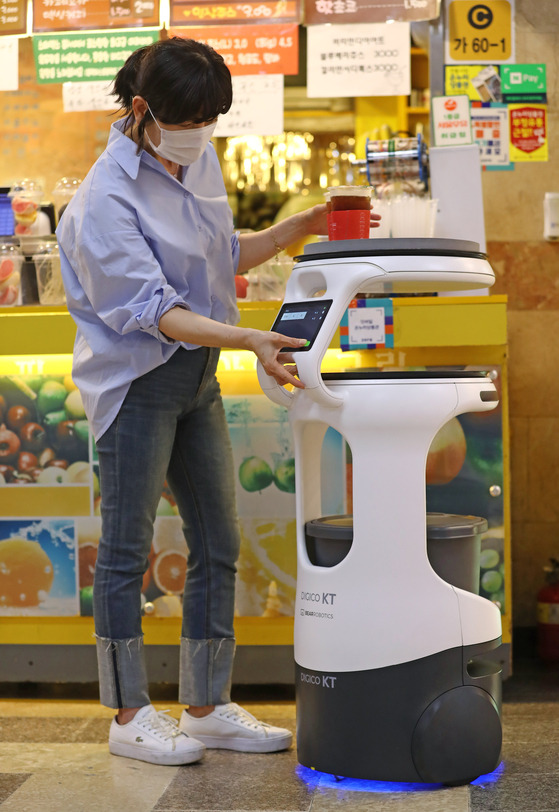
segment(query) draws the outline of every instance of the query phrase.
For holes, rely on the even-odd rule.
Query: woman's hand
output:
[[[304,215],[306,219],[307,235],[324,235],[328,234],[327,219],[327,208],[326,204],[318,204],[305,211]],[[380,225],[381,215],[374,212],[372,203],[370,218],[370,227],[375,228]]]
[[[247,343],[247,348],[254,352],[261,363],[264,371],[282,386],[290,384],[299,389],[305,389],[304,384],[296,377],[297,369],[292,352],[281,352],[282,348],[289,347],[296,348],[302,346],[306,343],[305,339],[293,338],[274,332],[269,332],[257,330],[251,330]]]

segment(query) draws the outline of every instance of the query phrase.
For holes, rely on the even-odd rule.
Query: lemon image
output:
[[[277,589],[276,596],[284,614],[292,613],[295,601],[297,560],[296,555],[296,520],[272,519],[268,521],[246,518],[241,520],[241,549],[237,568],[239,583],[238,602],[241,606],[241,614],[262,616],[268,603],[270,582],[275,582]]]
[[[239,480],[241,485],[246,491],[251,492],[261,491],[272,483],[274,476],[268,463],[260,457],[252,456],[244,459],[239,468]]]
[[[48,595],[54,579],[54,571],[52,563],[48,556],[39,543],[19,538],[14,538],[0,541],[0,606],[19,607],[25,607],[38,606]]]

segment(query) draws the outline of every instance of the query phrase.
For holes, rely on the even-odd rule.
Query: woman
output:
[[[219,115],[228,112],[232,99],[231,76],[221,56],[204,44],[174,37],[134,52],[116,76],[113,91],[125,115],[112,126],[108,144],[66,209],[57,230],[68,307],[77,325],[73,372],[96,441],[100,470],[102,527],[95,573],[94,610],[101,703],[118,711],[110,726],[109,749],[114,754],[161,764],[184,764],[200,759],[206,746],[257,752],[277,751],[290,746],[291,732],[263,724],[229,700],[235,642],[233,628],[235,565],[239,551],[231,447],[218,383],[215,376],[220,347],[250,349],[277,383],[301,387],[290,353],[279,354],[281,347],[297,347],[305,341],[238,326],[234,276],[260,264],[297,239],[326,232],[325,206],[317,206],[258,233],[236,235],[217,158],[210,139]],[[187,706],[178,723],[151,706],[144,663],[140,600],[142,579],[147,567],[157,506],[166,479],[176,499],[189,549],[180,650],[179,699]]]

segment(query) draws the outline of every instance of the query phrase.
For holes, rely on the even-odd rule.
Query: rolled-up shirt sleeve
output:
[[[176,343],[160,331],[158,325],[162,316],[175,306],[190,309],[188,302],[169,284],[144,237],[138,231],[118,231],[101,235],[83,243],[77,255],[77,265],[74,271],[93,309],[105,324],[121,336],[137,329],[149,333],[163,343]]]

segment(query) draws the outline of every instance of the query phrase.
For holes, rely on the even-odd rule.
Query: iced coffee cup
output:
[[[363,239],[369,237],[370,227],[371,187],[362,186],[338,186],[327,189],[329,205],[327,216],[328,224],[328,234],[329,240]]]

